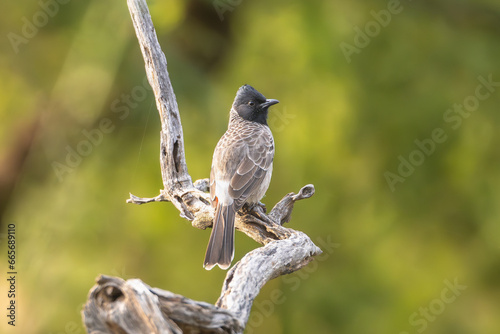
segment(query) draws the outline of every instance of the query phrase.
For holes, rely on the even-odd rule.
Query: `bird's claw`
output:
[[[259,202],[257,203],[250,204],[246,203],[242,209],[243,213],[249,214],[259,219],[265,223],[271,225],[277,224],[266,214],[267,210],[265,204]]]

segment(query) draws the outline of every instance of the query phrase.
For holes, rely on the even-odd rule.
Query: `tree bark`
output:
[[[226,276],[219,299],[215,305],[196,301],[162,290],[150,287],[138,279],[126,280],[101,275],[91,290],[83,312],[84,323],[89,333],[242,333],[248,320],[253,302],[264,285],[271,279],[299,270],[322,252],[305,233],[284,227],[283,224],[289,222],[295,201],[311,197],[314,193],[314,185],[306,185],[297,193],[288,193],[267,215],[264,207],[259,205],[253,208],[244,207],[236,216],[236,228],[264,246],[247,254],[230,269]],[[128,203],[141,204],[158,201],[169,201],[173,203],[182,217],[190,221],[195,228],[205,229],[213,224],[214,211],[210,203],[207,178],[193,182],[188,172],[185,159],[182,126],[176,100],[167,70],[167,61],[159,45],[149,11],[145,0],[127,0],[128,6],[145,63],[146,73],[155,95],[162,126],[160,137],[160,163],[164,188],[157,197],[141,198],[131,194]]]

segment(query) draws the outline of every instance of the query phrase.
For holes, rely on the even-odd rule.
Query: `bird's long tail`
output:
[[[226,206],[224,205],[218,204],[216,210],[214,223],[210,238],[206,252],[204,263],[204,268],[208,270],[212,269],[217,264],[221,269],[226,270],[230,265],[234,256],[234,231],[235,211],[233,205]]]

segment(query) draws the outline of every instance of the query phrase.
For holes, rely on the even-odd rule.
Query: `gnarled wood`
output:
[[[125,281],[120,278],[101,276],[97,279],[97,284],[91,290],[83,312],[84,321],[89,333],[242,333],[248,320],[253,302],[262,288],[268,281],[281,275],[288,274],[300,269],[312,260],[314,256],[321,254],[321,250],[302,232],[292,230],[290,238],[273,241],[248,253],[229,270],[216,305],[196,301],[156,288],[151,288],[138,279]]]
[[[239,320],[230,312],[226,310],[207,303],[194,301],[179,295],[166,291],[150,287],[137,278],[126,281],[120,278],[106,276],[102,275],[97,279],[97,283],[91,290],[83,312],[85,324],[90,334],[98,333],[238,333],[242,331],[243,327]]]

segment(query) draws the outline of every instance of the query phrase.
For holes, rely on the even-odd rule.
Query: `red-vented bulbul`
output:
[[[280,101],[272,99],[267,99],[260,93],[248,84],[239,88],[231,109],[228,129],[218,142],[214,152],[210,177],[210,196],[212,205],[215,209],[215,218],[204,262],[204,268],[210,271],[216,264],[222,269],[228,269],[234,256],[234,230],[235,214],[242,208],[245,203],[254,204],[258,203],[265,194],[269,186],[272,172],[274,153],[274,142],[272,134],[267,124],[268,108]]]

